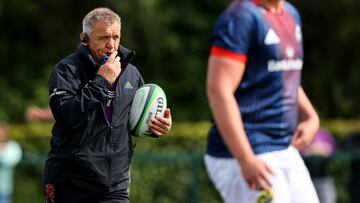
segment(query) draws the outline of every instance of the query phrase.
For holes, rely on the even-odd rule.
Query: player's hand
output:
[[[309,119],[310,120],[306,120],[299,123],[295,131],[294,135],[292,139],[292,145],[299,150],[309,145],[313,139],[319,127],[317,123],[318,122],[313,122],[313,121]]]
[[[113,84],[119,75],[120,75],[121,69],[120,57],[118,56],[117,55],[118,52],[116,51],[112,53],[106,63],[101,66],[98,71],[98,74],[102,76],[111,84]]]
[[[150,124],[150,128],[153,134],[157,137],[161,137],[168,133],[171,129],[172,125],[172,120],[171,113],[169,108],[168,107],[165,111],[165,113],[164,117],[158,116],[157,116],[153,119],[152,120]]]
[[[270,179],[270,175],[275,175],[274,173],[268,165],[263,161],[255,156],[251,157],[246,159],[247,160],[242,161],[241,166],[243,175],[249,187],[255,190],[263,190],[270,191],[272,186]]]
[[[28,122],[37,121],[50,121],[54,120],[54,118],[53,116],[50,108],[40,108],[36,106],[31,106],[29,107],[28,107],[25,114],[25,118]]]

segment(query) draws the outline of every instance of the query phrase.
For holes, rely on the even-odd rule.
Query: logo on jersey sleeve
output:
[[[267,45],[278,44],[280,43],[280,39],[278,35],[276,34],[274,30],[270,28],[266,35],[264,42]]]

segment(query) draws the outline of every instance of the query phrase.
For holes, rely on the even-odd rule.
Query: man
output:
[[[296,9],[286,1],[280,0],[235,0],[222,14],[215,25],[210,39],[212,46],[208,64],[207,87],[207,92],[209,103],[214,119],[214,125],[209,133],[207,152],[205,156],[205,161],[209,175],[217,189],[226,203],[245,202],[256,202],[264,199],[264,193],[275,203],[292,202],[304,202],[308,203],[319,202],[307,170],[297,150],[309,144],[319,126],[319,119],[317,114],[300,85],[300,77],[303,61],[302,39],[300,18]]]
[[[121,28],[120,17],[108,8],[97,8],[88,13],[83,20],[83,31],[80,35],[81,43],[75,52],[58,63],[50,79],[50,105],[55,121],[52,133],[51,148],[45,166],[44,178],[46,201],[56,203],[122,203],[129,202],[128,190],[129,186],[129,169],[133,148],[130,136],[128,120],[131,103],[137,89],[144,84],[142,77],[136,68],[130,62],[134,56],[134,52],[120,46]],[[151,122],[151,130],[155,136],[160,137],[168,133],[172,125],[170,110],[166,109],[164,117],[158,117]],[[103,59],[108,56],[107,62]]]
[[[5,123],[0,122],[0,203],[12,203],[12,195],[14,187],[13,180],[14,174],[14,170],[17,164],[21,161],[22,155],[22,150],[19,144],[14,140],[9,139],[9,126]]]

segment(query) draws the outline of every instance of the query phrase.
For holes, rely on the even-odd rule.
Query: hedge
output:
[[[218,194],[215,190],[206,173],[202,158],[205,149],[207,132],[210,127],[210,123],[206,122],[186,123],[187,122],[177,123],[175,121],[172,131],[167,137],[159,139],[153,138],[133,138],[136,145],[134,156],[131,169],[131,186],[130,190],[131,202],[140,203],[182,203],[186,202],[193,203],[215,203],[222,202]],[[43,164],[45,156],[49,149],[49,143],[52,123],[34,123],[30,124],[11,124],[11,137],[19,142],[24,151],[24,158],[15,170],[15,189],[13,197],[15,203],[30,203],[43,202],[43,192],[41,186],[41,179]],[[326,173],[334,177],[337,185],[338,198],[338,202],[349,202],[348,184],[351,179],[351,175],[350,162],[347,156],[338,156],[346,158],[339,158],[331,159],[325,166]],[[344,144],[347,135],[354,132],[360,132],[360,122],[353,120],[342,120],[327,120],[322,122],[323,126],[334,134],[340,146]],[[316,158],[311,162],[317,162],[320,158]]]

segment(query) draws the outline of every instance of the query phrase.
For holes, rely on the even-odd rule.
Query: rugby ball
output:
[[[131,107],[130,111],[129,122],[132,136],[139,137],[150,136],[152,133],[149,126],[152,118],[153,118],[157,115],[164,116],[164,113],[167,106],[167,101],[166,96],[164,92],[161,87],[155,84],[145,84],[138,89],[135,94]]]

